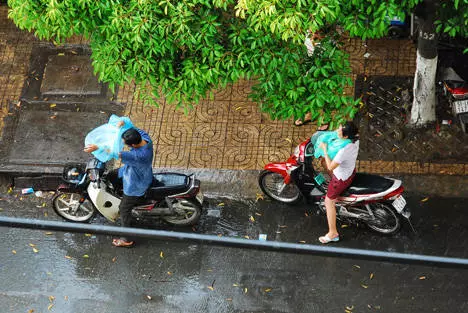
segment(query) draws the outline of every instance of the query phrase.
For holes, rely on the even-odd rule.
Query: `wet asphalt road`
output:
[[[439,268],[290,254],[221,247],[209,245],[140,240],[137,246],[131,249],[114,248],[111,244],[111,237],[20,229],[0,227],[0,312],[221,312],[387,312],[466,312],[468,308],[468,270]],[[342,240],[335,246],[468,258],[468,212],[465,199],[428,197],[418,194],[405,194],[412,209],[414,226],[419,233],[413,234],[407,224],[395,237],[385,237],[354,226],[340,228]],[[208,198],[205,204],[205,213],[197,228],[178,229],[190,232],[257,239],[259,234],[266,234],[268,240],[317,244],[317,237],[326,232],[325,217],[316,215],[315,210],[305,205],[290,207],[263,200],[234,200],[218,198]],[[38,198],[33,195],[21,197],[16,191],[10,194],[0,192],[0,215],[58,220],[50,205],[50,194],[45,198]],[[160,223],[157,229],[178,230]],[[92,223],[107,223],[101,217]]]

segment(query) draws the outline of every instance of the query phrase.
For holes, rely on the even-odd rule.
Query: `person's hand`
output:
[[[85,146],[83,150],[85,152],[90,153],[95,151],[99,149],[100,148],[96,145],[94,144],[90,144],[86,146]]]
[[[321,142],[319,146],[325,153],[327,150],[327,144],[323,142],[322,143]]]
[[[125,124],[124,121],[120,121],[117,123],[117,127],[119,128],[123,126]]]

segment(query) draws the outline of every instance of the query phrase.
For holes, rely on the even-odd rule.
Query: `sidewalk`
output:
[[[247,99],[253,81],[242,81],[216,92],[214,100],[205,100],[187,115],[166,104],[162,98],[160,107],[147,107],[135,99],[133,86],[127,85],[120,89],[114,98],[107,94],[106,87],[98,84],[90,85],[92,91],[84,97],[59,97],[54,90],[45,88],[44,80],[50,83],[51,71],[45,72],[45,63],[57,60],[54,56],[88,55],[84,45],[71,45],[61,50],[39,42],[32,35],[18,30],[7,18],[7,8],[0,5],[0,133],[2,144],[0,159],[0,172],[39,173],[59,173],[64,162],[83,161],[86,157],[81,150],[86,132],[102,123],[112,113],[127,114],[136,125],[148,131],[155,144],[154,167],[190,169],[197,168],[236,170],[258,170],[271,161],[285,160],[296,146],[315,131],[316,127],[310,124],[300,127],[293,126],[293,121],[271,121],[268,116],[260,112],[257,104]],[[353,80],[358,79],[358,75],[395,77],[396,76],[411,77],[415,69],[415,47],[411,42],[404,40],[368,40],[365,45],[361,40],[350,40],[346,46],[353,70]],[[364,153],[358,164],[359,171],[383,174],[413,174],[468,175],[468,158],[461,162],[413,162],[403,159],[385,160]],[[81,81],[72,72],[62,73],[67,77],[74,76],[75,84]],[[86,60],[82,57],[80,65],[85,66]],[[33,72],[32,67],[37,67],[39,71]],[[55,79],[55,84],[61,84],[60,80]],[[52,96],[44,96],[48,90]],[[17,107],[20,97],[23,101]],[[458,147],[446,147],[453,150]]]

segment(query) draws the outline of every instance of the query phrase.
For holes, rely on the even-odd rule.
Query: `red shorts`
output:
[[[350,186],[355,175],[355,171],[349,178],[344,181],[340,179],[339,179],[334,175],[332,173],[332,177],[330,182],[328,188],[326,196],[330,199],[334,200],[335,199],[345,190]]]

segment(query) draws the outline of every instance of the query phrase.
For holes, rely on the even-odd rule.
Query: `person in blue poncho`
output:
[[[119,182],[119,178],[123,186],[123,196],[119,208],[122,227],[129,227],[131,223],[131,212],[132,208],[141,202],[146,191],[151,185],[153,178],[152,170],[153,154],[153,144],[151,139],[147,133],[140,129],[136,128],[131,128],[122,133],[122,139],[126,145],[130,148],[130,151],[123,151],[119,153],[119,157],[124,165],[124,166],[108,174],[108,177],[113,184],[115,189]],[[135,242],[123,237],[122,237],[113,240],[113,245],[119,247],[131,247]],[[83,151],[91,153],[100,148],[94,144],[90,144],[85,147]],[[119,122],[116,126],[122,127],[125,122]]]
[[[336,139],[331,135],[327,141],[324,133],[324,138],[318,138],[317,143],[320,147],[318,153],[322,155],[325,162],[326,168],[331,174],[332,177],[328,187],[325,199],[325,204],[329,229],[327,234],[319,238],[319,241],[324,244],[331,242],[335,242],[339,241],[339,236],[336,225],[336,200],[341,193],[349,187],[356,173],[355,168],[359,147],[358,130],[353,122],[349,121],[340,126],[336,132]]]

